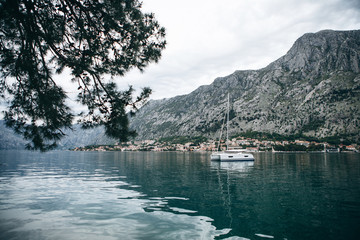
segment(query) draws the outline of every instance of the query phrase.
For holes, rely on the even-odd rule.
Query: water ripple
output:
[[[27,239],[109,239],[137,239],[211,239],[219,235],[228,233],[230,229],[218,230],[210,223],[214,220],[207,217],[194,215],[196,211],[169,206],[169,200],[187,201],[189,198],[177,197],[168,197],[162,198],[150,197],[138,191],[141,185],[133,185],[127,182],[125,176],[111,176],[100,169],[96,169],[93,174],[86,172],[65,172],[60,169],[45,169],[33,168],[23,165],[20,167],[22,174],[7,173],[7,176],[2,176],[0,190],[1,215],[0,220],[2,232],[0,238],[22,239],[25,235]]]

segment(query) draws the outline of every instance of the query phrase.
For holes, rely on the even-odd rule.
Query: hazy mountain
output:
[[[24,149],[26,142],[27,141],[23,140],[22,136],[14,134],[14,133],[11,128],[6,128],[5,123],[3,120],[0,120],[0,149]]]
[[[104,129],[101,127],[86,130],[82,129],[80,125],[74,125],[72,130],[65,130],[66,135],[58,144],[58,149],[66,149],[85,146],[88,145],[114,144],[116,141],[105,136]],[[15,134],[12,129],[6,127],[4,121],[0,120],[0,149],[25,149],[25,144],[26,146],[27,141],[23,139],[21,135]]]
[[[115,140],[110,138],[105,135],[105,131],[103,127],[98,127],[90,129],[83,129],[82,130],[81,125],[77,124],[73,126],[73,130],[69,130],[69,129],[65,131],[66,136],[58,143],[58,148],[63,149],[72,149],[76,147],[81,147],[89,145],[96,145],[113,144],[117,141]]]
[[[326,30],[315,33],[309,33],[304,35],[297,40],[287,54],[262,69],[256,70],[237,71],[228,76],[215,79],[212,84],[200,87],[188,95],[177,96],[173,98],[153,101],[144,106],[131,121],[131,127],[137,130],[139,138],[146,139],[178,135],[202,135],[215,138],[220,128],[226,106],[226,95],[230,93],[231,109],[230,123],[231,135],[247,131],[257,131],[289,135],[299,133],[310,136],[321,137],[339,135],[351,136],[352,139],[359,139],[360,129],[360,30],[348,31],[338,31]]]

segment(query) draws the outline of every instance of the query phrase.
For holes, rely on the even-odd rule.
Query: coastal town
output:
[[[229,139],[228,144],[228,148],[240,148],[245,149],[251,152],[255,152],[270,151],[274,152],[287,151],[297,151],[304,152],[308,151],[327,152],[338,152],[342,151],[359,152],[359,145],[355,144],[347,145],[342,144],[335,146],[336,145],[331,145],[325,142],[320,142],[299,140],[289,141],[279,141],[261,140],[250,138],[239,137],[235,138]],[[131,141],[124,143],[119,143],[112,145],[97,145],[73,148],[72,151],[152,151],[156,152],[169,151],[178,151],[182,152],[195,151],[216,151],[220,143],[214,140],[208,140],[201,142],[191,141],[184,143],[175,143],[170,141],[148,140],[143,140],[141,141]],[[226,144],[222,142],[219,149],[221,150],[225,150]]]

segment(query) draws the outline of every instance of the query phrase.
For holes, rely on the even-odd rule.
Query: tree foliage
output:
[[[139,96],[133,99],[134,90],[131,86],[125,91],[119,91],[115,83],[111,80],[105,81],[104,77],[117,76],[122,76],[132,68],[136,68],[142,71],[149,63],[158,61],[165,46],[165,29],[160,26],[152,14],[146,14],[141,11],[141,2],[135,0],[0,0],[0,94],[10,104],[5,112],[6,124],[30,142],[26,148],[44,151],[55,147],[57,142],[64,134],[62,129],[70,127],[75,116],[65,102],[67,95],[63,88],[54,80],[53,75],[62,73],[66,69],[70,69],[72,76],[72,81],[78,84],[78,101],[87,106],[87,111],[81,114],[80,121],[85,128],[104,124],[107,135],[124,141],[136,133],[128,129],[128,115],[126,109],[130,109],[131,113],[135,112],[139,106],[145,102],[151,93],[151,89],[145,87]]]

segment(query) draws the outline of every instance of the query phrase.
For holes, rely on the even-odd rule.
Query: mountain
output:
[[[23,140],[22,136],[18,135],[15,134],[12,129],[8,128],[5,126],[5,122],[2,120],[0,120],[0,149],[24,149],[26,142],[27,141]]]
[[[105,136],[104,128],[100,127],[86,130],[82,129],[80,125],[77,124],[72,127],[74,130],[63,130],[66,135],[58,144],[58,149],[71,149],[77,147],[81,147],[91,145],[114,144],[116,141]],[[27,141],[23,139],[21,135],[15,134],[12,129],[6,127],[4,121],[0,119],[0,149],[25,149]]]
[[[139,110],[135,117],[131,118],[131,127],[137,131],[139,139],[150,139],[173,136],[205,136],[211,138],[218,137],[227,104],[226,99],[229,92],[231,105],[230,118],[230,135],[240,134],[247,131],[254,131],[287,135],[301,134],[319,138],[331,136],[337,136],[360,142],[360,30],[346,31],[338,31],[326,30],[315,33],[308,33],[299,38],[285,55],[264,68],[256,70],[235,71],[232,75],[216,78],[212,84],[200,87],[189,94],[161,100],[153,100]],[[100,144],[114,144],[115,140],[106,137],[103,128],[84,130],[78,125],[73,125],[74,131],[66,130],[67,135],[59,143],[59,148],[63,149]],[[0,121],[0,149],[23,149],[26,143],[21,136],[14,134],[12,130],[5,127],[4,121]]]
[[[83,129],[82,130],[81,125],[77,124],[72,126],[72,130],[68,129],[63,132],[67,135],[59,141],[58,145],[58,149],[72,149],[76,147],[82,147],[90,145],[108,145],[115,144],[116,140],[110,138],[105,135],[105,130],[102,126],[98,127],[89,129]]]
[[[264,68],[257,70],[236,71],[229,76],[216,78],[212,84],[200,87],[189,94],[161,100],[153,100],[143,107],[131,121],[131,127],[137,131],[140,139],[148,139],[171,136],[184,135],[194,136],[201,135],[213,138],[218,137],[226,106],[226,95],[230,94],[231,109],[230,114],[230,136],[248,131],[254,131],[286,135],[301,134],[318,138],[332,136],[344,136],[359,141],[360,135],[360,30],[346,31],[339,31],[325,30],[315,33],[308,33],[299,38],[285,55]]]

